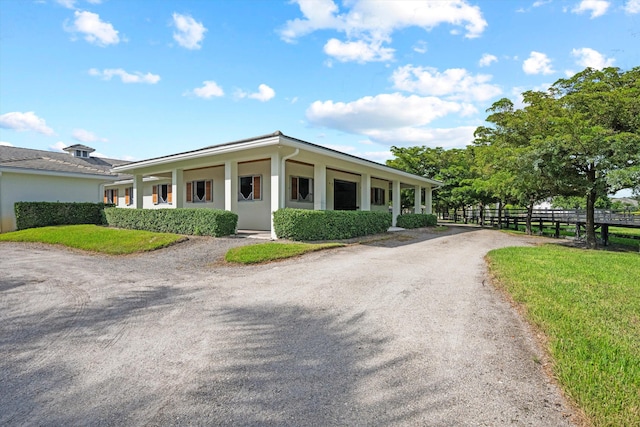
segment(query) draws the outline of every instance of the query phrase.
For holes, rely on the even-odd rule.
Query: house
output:
[[[14,203],[22,201],[99,202],[103,200],[103,184],[128,178],[111,171],[113,167],[127,162],[120,160],[108,159],[91,156],[95,149],[79,144],[64,148],[65,153],[52,152],[7,146],[0,146],[0,233],[16,230]]]
[[[238,229],[269,230],[275,239],[272,222],[272,212],[285,207],[320,210],[377,210],[387,212],[392,201],[393,225],[400,212],[400,189],[407,188],[414,190],[416,212],[421,212],[423,204],[427,213],[431,212],[432,191],[442,184],[437,181],[395,169],[391,167],[287,136],[278,131],[272,134],[211,146],[200,149],[114,166],[113,171],[120,174],[129,174],[132,178],[105,184],[104,199],[124,208],[208,208],[229,210],[238,214]]]

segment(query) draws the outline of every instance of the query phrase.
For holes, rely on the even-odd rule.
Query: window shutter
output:
[[[261,199],[261,176],[254,176],[253,179],[253,200],[257,200]]]
[[[108,197],[107,193],[108,195],[107,191],[109,190],[104,190],[104,198],[103,200],[106,205],[108,202]]]
[[[298,178],[296,177],[292,177],[291,184],[291,199],[293,200],[297,200],[298,198]]]
[[[118,191],[119,190],[115,189],[113,191],[113,202],[117,207],[118,203]]]
[[[171,184],[167,184],[167,203],[172,203],[172,186]]]
[[[205,201],[210,202],[212,201],[212,182],[211,180],[207,180],[205,183]]]
[[[125,188],[125,205],[130,205],[130,192],[129,188]]]
[[[192,189],[193,185],[192,182],[187,182],[186,187],[186,201],[188,202],[192,202]]]
[[[153,194],[152,196],[153,204],[158,204],[158,185],[153,185]]]

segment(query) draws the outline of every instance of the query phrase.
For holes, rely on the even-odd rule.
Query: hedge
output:
[[[14,207],[16,221],[16,225],[18,230],[30,228],[59,225],[92,224],[102,225],[106,224],[106,220],[104,216],[104,210],[106,206],[114,206],[101,203],[73,202],[15,202]]]
[[[238,219],[237,214],[228,211],[220,210],[187,208],[167,209],[142,209],[108,208],[104,211],[108,225],[113,227],[190,235],[227,236],[235,233]]]
[[[360,236],[386,232],[392,223],[392,215],[386,212],[364,211],[326,211],[284,208],[274,212],[273,221],[275,232],[278,238],[297,240],[312,240],[310,241],[345,239]]]
[[[408,229],[424,227],[431,226],[435,226],[437,223],[437,216],[432,214],[404,214],[397,217],[396,225],[399,227]]]

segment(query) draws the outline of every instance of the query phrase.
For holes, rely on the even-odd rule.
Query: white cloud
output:
[[[192,94],[198,97],[206,99],[210,99],[214,97],[220,97],[224,96],[224,92],[222,88],[214,81],[203,81],[203,86],[198,88],[193,89],[193,91],[187,92],[184,95]]]
[[[386,161],[395,158],[391,151],[372,151],[356,154],[360,157],[380,163],[384,164]]]
[[[14,145],[10,143],[5,141],[0,141],[0,146],[7,146],[11,147]]]
[[[33,112],[11,112],[0,115],[0,127],[20,131],[33,131],[50,136],[55,134],[52,128],[47,126],[45,120],[39,117]]]
[[[236,98],[249,98],[258,100],[262,102],[266,102],[275,97],[275,92],[272,88],[265,84],[260,84],[258,88],[258,92],[250,93],[244,91],[240,89],[236,90],[234,94]]]
[[[77,0],[56,0],[57,3],[66,8],[71,9],[75,9],[75,4]]]
[[[454,113],[465,114],[475,110],[473,106],[449,101],[445,101],[435,97],[422,97],[415,95],[405,96],[399,93],[393,93],[365,97],[349,103],[328,101],[317,101],[311,104],[306,112],[306,116],[310,123],[317,126],[332,128],[351,133],[369,135],[374,131],[395,129],[404,127],[423,126],[438,118]]]
[[[431,96],[445,96],[451,100],[480,101],[485,101],[501,94],[502,90],[497,85],[489,84],[492,76],[484,74],[472,75],[465,69],[448,69],[440,73],[436,68],[407,65],[394,70],[391,78],[395,88],[405,91]]]
[[[462,126],[454,128],[437,128],[415,127],[406,127],[397,129],[372,131],[368,134],[371,139],[380,144],[400,146],[410,146],[423,145],[433,147],[442,147],[446,149],[455,148],[463,148],[473,142],[474,138],[474,133],[478,126]]]
[[[75,11],[74,13],[75,19],[72,26],[65,26],[65,29],[70,32],[76,32],[84,34],[85,41],[103,47],[112,44],[118,44],[120,41],[117,30],[115,30],[111,23],[101,21],[99,15],[88,11]]]
[[[123,83],[137,83],[156,84],[161,80],[160,76],[150,73],[145,74],[138,72],[129,73],[120,68],[116,69],[105,69],[101,71],[93,68],[88,71],[88,73],[93,76],[100,77],[105,80],[111,80],[114,76],[119,77]]]
[[[393,59],[394,49],[390,48],[382,47],[380,42],[368,43],[362,40],[351,42],[343,42],[332,37],[324,46],[324,52],[328,55],[342,62],[354,61],[361,63],[377,61],[388,61]]]
[[[612,67],[616,59],[612,58],[607,58],[602,54],[594,49],[588,48],[582,48],[578,49],[572,49],[571,55],[577,58],[576,61],[577,64],[583,67],[589,67],[600,70],[606,67]]]
[[[419,27],[428,31],[442,24],[464,27],[467,38],[479,37],[487,26],[479,7],[469,5],[466,0],[434,1],[417,3],[412,0],[378,1],[354,0],[342,4],[348,10],[341,14],[334,0],[294,0],[299,6],[303,17],[287,21],[280,33],[282,39],[288,42],[293,42],[298,38],[318,30],[334,30],[345,34],[347,40],[343,42],[334,38],[328,41],[324,48],[326,53],[342,61],[354,60],[359,62],[374,61],[384,61],[392,59],[394,50],[382,44],[391,42],[391,35],[397,30],[412,27]]]
[[[63,149],[69,146],[62,141],[59,141],[54,144],[49,146],[49,150],[52,151],[60,152],[64,152]]]
[[[423,54],[427,52],[427,42],[422,40],[420,40],[413,46],[413,50],[418,53]]]
[[[532,51],[528,59],[523,62],[523,71],[527,74],[541,74],[546,75],[551,74],[555,72],[552,68],[551,61],[546,54],[534,51]]]
[[[625,12],[626,12],[630,14],[635,14],[640,13],[640,0],[628,0],[624,7]]]
[[[196,50],[201,48],[201,43],[204,38],[204,34],[207,30],[201,22],[197,22],[195,19],[188,15],[184,15],[176,13],[173,13],[173,24],[177,29],[173,34],[174,40],[181,46],[187,49]]]
[[[572,12],[580,14],[586,12],[591,12],[591,19],[601,16],[605,14],[610,5],[610,2],[605,0],[582,0],[577,6],[572,9]]]
[[[479,61],[479,66],[482,67],[486,67],[490,65],[492,64],[490,63],[497,62],[498,58],[494,55],[486,53],[485,54],[484,53]]]
[[[78,141],[86,143],[97,142],[109,142],[106,138],[99,137],[93,133],[84,129],[75,129],[72,133],[72,138]]]

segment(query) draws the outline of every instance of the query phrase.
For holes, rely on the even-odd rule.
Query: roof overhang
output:
[[[112,176],[96,174],[75,173],[71,172],[57,171],[24,168],[0,166],[0,172],[36,175],[51,176],[86,179],[97,180],[108,182],[114,181],[119,178],[116,176]]]

